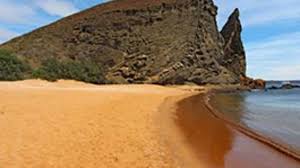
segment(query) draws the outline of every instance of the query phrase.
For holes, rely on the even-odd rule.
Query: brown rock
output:
[[[251,89],[265,89],[266,87],[266,82],[264,80],[260,79],[254,79],[247,77],[241,77],[240,82],[241,80],[241,86],[248,87]]]
[[[224,56],[220,61],[221,65],[225,66],[227,69],[234,73],[238,76],[246,76],[246,59],[245,52],[242,41],[241,36],[242,28],[241,23],[239,17],[239,10],[237,9],[236,8],[229,18],[222,30],[221,33],[224,39]]]
[[[220,84],[239,83],[239,74],[245,75],[245,58],[240,37],[241,29],[237,11],[232,15],[222,31],[227,48],[223,46],[223,39],[217,28],[216,21],[217,9],[212,0],[182,0],[178,1],[172,0],[115,0],[92,8],[74,15],[65,18],[54,23],[12,40],[0,46],[0,49],[8,49],[29,62],[35,67],[40,65],[42,61],[48,58],[83,60],[90,60],[102,66],[105,75],[106,83],[149,83],[172,84],[181,84],[187,82],[193,82],[197,84],[213,83]]]

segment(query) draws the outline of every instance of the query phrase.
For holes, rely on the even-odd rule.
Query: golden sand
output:
[[[50,83],[42,81],[30,80],[32,81],[12,82],[0,82],[0,168],[21,168],[25,167],[32,168],[45,168],[49,167],[68,168],[102,168],[151,167],[155,168],[162,167],[175,167],[161,138],[157,126],[157,121],[153,121],[159,113],[159,107],[165,98],[170,96],[174,96],[187,93],[180,89],[163,87],[151,85],[119,85],[99,86],[84,84],[79,82],[67,81],[60,81],[56,83]]]
[[[274,149],[239,132],[222,121],[212,116],[204,105],[203,97],[193,96],[204,88],[198,87],[165,87],[153,85],[113,85],[99,86],[70,81],[61,81],[54,83],[36,80],[17,82],[0,82],[0,168],[118,168],[262,168],[300,168],[299,162],[279,152]]]

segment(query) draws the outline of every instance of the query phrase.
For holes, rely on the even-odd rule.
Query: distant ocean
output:
[[[286,147],[293,149],[294,152],[300,154],[300,89],[293,89],[289,90],[279,90],[257,91],[251,92],[229,93],[220,93],[212,98],[211,103],[218,111],[224,114],[232,120],[241,124],[261,134]],[[281,81],[271,81],[267,83],[267,87],[275,86],[280,87],[283,82]],[[300,81],[292,81],[291,84],[300,86]]]

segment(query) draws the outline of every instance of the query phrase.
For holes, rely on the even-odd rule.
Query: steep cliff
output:
[[[239,10],[235,9],[233,13],[230,16],[227,22],[223,28],[221,32],[222,35],[224,39],[224,55],[220,63],[229,70],[237,75],[241,75],[239,76],[244,77],[246,76],[246,58],[244,49],[243,44],[241,38],[242,27],[241,24],[239,17]]]
[[[241,29],[237,11],[232,15],[222,31],[222,35],[218,31],[216,21],[217,9],[212,0],[116,0],[92,8],[61,20],[3,44],[0,48],[9,50],[29,62],[35,68],[41,66],[41,62],[50,58],[62,60],[91,61],[102,67],[106,83],[148,83],[171,84],[182,84],[186,82],[192,82],[197,84],[216,83],[238,83],[240,74],[245,75],[245,56],[240,37]]]

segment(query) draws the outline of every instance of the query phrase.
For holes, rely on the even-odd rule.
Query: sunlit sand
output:
[[[30,80],[18,82],[0,82],[0,167],[11,168],[45,168],[49,167],[68,168],[134,168],[211,168],[215,167],[226,168],[254,167],[263,168],[276,166],[280,168],[286,165],[290,168],[299,168],[299,162],[285,155],[266,145],[239,132],[222,121],[213,117],[205,106],[201,95],[197,97],[190,97],[203,92],[204,88],[187,86],[181,87],[167,87],[152,85],[109,85],[99,86],[72,81],[60,81],[53,83],[37,80]]]

